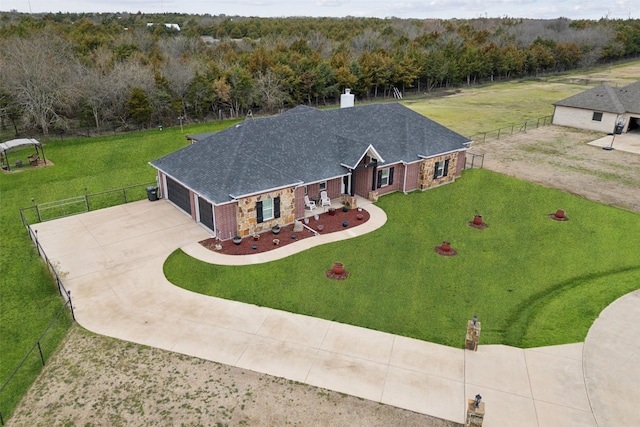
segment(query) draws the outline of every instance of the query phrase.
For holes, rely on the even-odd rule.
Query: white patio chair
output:
[[[308,196],[309,195],[306,195],[304,196],[305,208],[308,208],[309,210],[313,210],[317,207],[316,206],[315,202],[310,200]]]
[[[320,194],[320,199],[321,207],[327,206],[331,206],[331,201],[329,197],[328,196],[326,191],[322,191]]]

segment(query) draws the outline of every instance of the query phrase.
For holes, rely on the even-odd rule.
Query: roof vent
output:
[[[341,95],[340,102],[340,108],[344,108],[353,107],[354,105],[354,95],[350,93],[350,89],[346,88],[348,89],[345,89],[345,93]]]

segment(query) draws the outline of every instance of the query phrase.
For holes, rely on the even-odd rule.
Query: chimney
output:
[[[345,93],[341,95],[340,100],[340,108],[344,108],[353,107],[354,105],[354,95],[350,93],[350,89],[346,88],[348,89],[345,89]]]

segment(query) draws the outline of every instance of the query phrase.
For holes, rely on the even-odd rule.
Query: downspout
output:
[[[403,163],[404,167],[403,182],[403,193],[407,195],[406,188],[407,172],[408,168],[406,163]]]

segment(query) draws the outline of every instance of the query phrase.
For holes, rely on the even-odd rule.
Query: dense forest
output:
[[[183,123],[246,115],[249,111],[271,113],[296,104],[322,105],[334,102],[347,87],[361,99],[393,96],[411,91],[425,93],[435,89],[559,72],[640,55],[640,20],[598,20],[487,18],[467,20],[437,20],[357,18],[255,18],[223,16],[168,14],[23,14],[16,12],[0,12],[0,124],[5,133],[17,136],[48,135],[76,129],[117,130]]]

